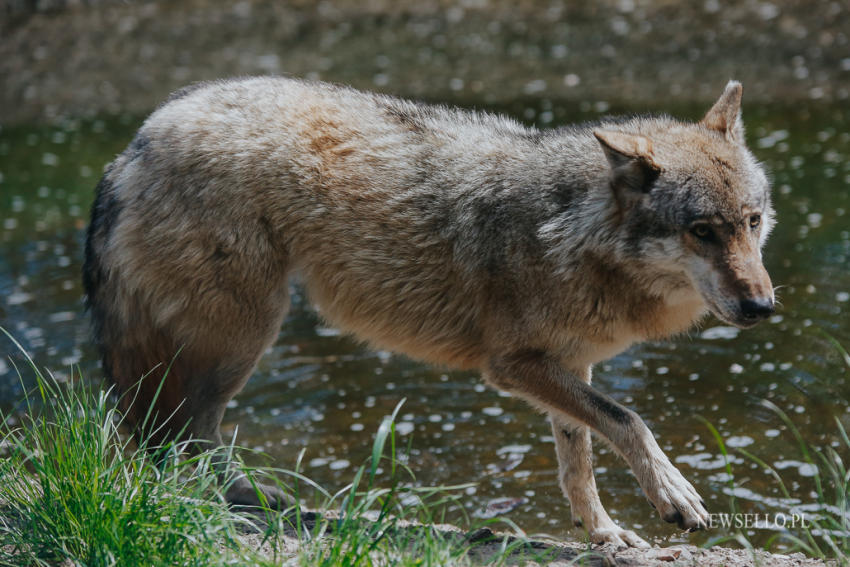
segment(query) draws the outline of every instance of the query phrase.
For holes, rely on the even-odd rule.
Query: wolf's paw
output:
[[[692,485],[684,477],[669,461],[665,459],[666,463],[656,471],[652,489],[646,492],[650,501],[665,521],[678,524],[680,528],[691,531],[707,528],[709,517],[703,501]]]
[[[234,481],[225,493],[226,501],[235,506],[243,506],[267,508],[279,510],[283,510],[295,504],[294,499],[277,487],[258,483],[253,484],[245,477],[240,477]]]
[[[623,529],[615,525],[609,527],[593,529],[590,533],[590,539],[595,544],[608,544],[612,545],[618,549],[623,549],[628,547],[643,548],[649,548],[650,546],[647,542],[638,536],[632,531]]]

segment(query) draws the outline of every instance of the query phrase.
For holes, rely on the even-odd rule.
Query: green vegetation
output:
[[[54,565],[63,561],[90,566],[123,565],[225,565],[241,551],[236,529],[242,521],[228,509],[211,469],[211,454],[185,459],[177,458],[180,446],[165,447],[157,460],[145,449],[131,449],[125,435],[119,433],[121,418],[106,392],[73,381],[64,386],[31,365],[37,379],[37,391],[27,397],[27,417],[17,428],[4,423],[0,443],[6,456],[0,465],[0,565]]]
[[[320,515],[303,513],[296,508],[283,512],[230,509],[222,496],[226,488],[212,470],[216,455],[209,452],[187,458],[180,444],[154,448],[135,445],[121,430],[121,417],[108,393],[84,384],[79,377],[63,385],[41,371],[28,359],[38,386],[27,398],[27,418],[16,427],[4,418],[0,436],[0,565],[84,565],[92,567],[119,565],[280,565],[282,561],[304,565],[382,565],[421,566],[468,565],[473,544],[461,533],[447,535],[430,527],[443,520],[447,507],[461,496],[464,486],[428,488],[414,486],[412,472],[401,464],[396,445],[394,414],[383,421],[375,437],[371,457],[347,487],[332,495],[298,471],[242,469],[256,477],[283,476],[296,499],[304,488],[318,496]],[[503,541],[500,549],[481,560],[489,564],[501,564],[524,540]]]

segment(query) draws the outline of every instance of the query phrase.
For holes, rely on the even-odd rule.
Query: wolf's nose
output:
[[[745,299],[740,302],[741,311],[745,318],[753,320],[759,319],[763,319],[773,314],[775,310],[774,305],[774,301],[770,298],[764,297],[762,298]]]

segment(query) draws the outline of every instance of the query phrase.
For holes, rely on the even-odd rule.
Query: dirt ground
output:
[[[733,549],[718,546],[706,549],[690,545],[677,545],[662,548],[656,545],[649,549],[617,549],[609,545],[589,547],[582,543],[531,539],[513,552],[507,563],[511,565],[545,565],[549,567],[565,567],[575,565],[594,567],[812,567],[836,566],[835,563],[809,558],[799,552],[787,555],[769,553],[759,550]],[[475,564],[487,564],[489,560],[499,553],[507,538],[508,545],[517,541],[515,537],[483,528],[467,533],[452,525],[435,525],[430,527],[448,540],[471,545],[470,556]],[[297,555],[299,541],[292,531],[287,534],[278,549],[278,556],[283,560]],[[270,550],[259,535],[247,533],[243,536],[246,544],[270,554]],[[307,531],[312,530],[316,519],[315,514],[307,513],[301,518]],[[407,529],[419,529],[419,525],[404,523]]]

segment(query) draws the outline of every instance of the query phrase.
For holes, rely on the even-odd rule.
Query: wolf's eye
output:
[[[751,228],[756,228],[760,225],[761,221],[761,215],[757,214],[755,214],[749,217],[749,224]]]
[[[691,228],[691,232],[699,239],[709,241],[713,239],[714,235],[712,228],[705,224],[697,224]]]

